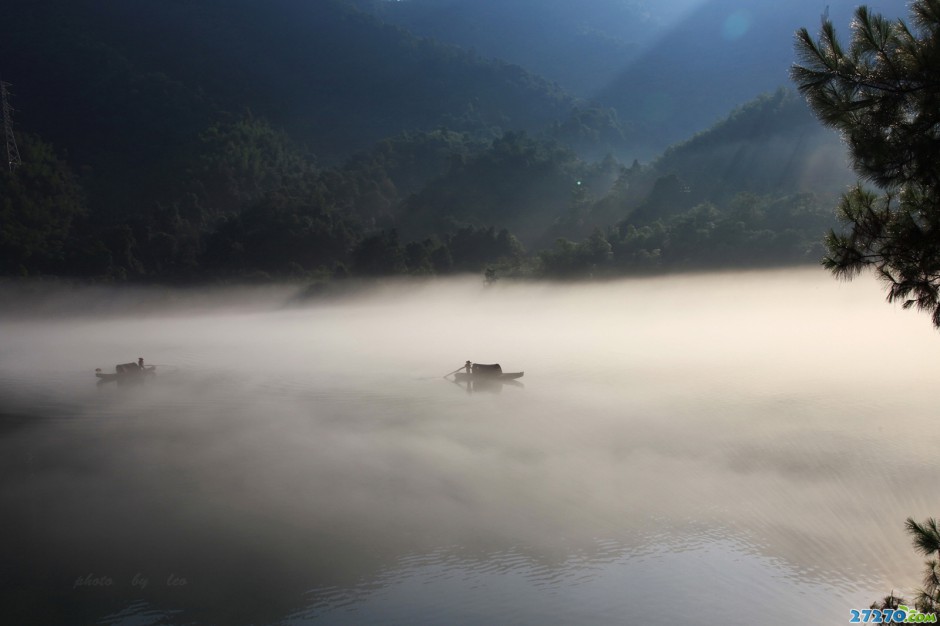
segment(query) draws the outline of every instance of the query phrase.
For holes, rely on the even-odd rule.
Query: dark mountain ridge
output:
[[[290,133],[327,161],[341,158],[397,132],[447,125],[464,131],[496,127],[536,130],[565,114],[574,102],[570,96],[534,75],[505,63],[481,60],[467,52],[416,37],[358,11],[340,0],[196,1],[43,0],[13,5],[0,26],[0,56],[4,79],[16,85],[18,122],[84,158],[97,151],[141,155],[146,151],[186,140],[219,111],[239,114],[249,109]]]
[[[54,273],[124,280],[205,280],[257,277],[477,271],[502,258],[541,272],[525,258],[520,241],[536,252],[558,239],[590,241],[584,253],[567,244],[541,267],[547,272],[629,271],[633,263],[674,258],[692,264],[710,240],[685,236],[727,221],[747,242],[772,240],[797,212],[812,216],[771,249],[788,259],[801,258],[821,204],[811,196],[831,189],[836,170],[819,167],[838,146],[791,93],[766,96],[648,164],[623,167],[611,154],[629,154],[632,140],[613,110],[588,106],[520,67],[481,59],[466,51],[414,36],[340,0],[184,0],[124,2],[113,0],[42,0],[13,7],[0,27],[3,78],[14,83],[15,128],[28,158],[16,173],[1,172],[0,271],[4,274]],[[722,252],[710,262],[732,263],[742,255]],[[749,211],[739,211],[741,193],[750,194]],[[735,240],[719,228],[725,245]]]
[[[629,59],[635,59],[665,25],[671,13],[664,5],[641,0],[593,0],[586,2],[571,0],[412,0],[393,2],[381,0],[355,0],[359,6],[386,21],[400,26],[418,35],[457,45],[488,58],[498,58],[517,64],[559,84],[576,95],[586,97],[609,82]]]
[[[857,3],[852,0],[792,0],[785,2],[750,2],[746,0],[707,0],[671,28],[656,44],[632,62],[605,88],[594,96],[601,105],[614,107],[626,123],[631,125],[640,156],[653,154],[712,125],[734,108],[764,92],[770,92],[789,83],[788,71],[793,62],[793,37],[799,27],[817,28],[824,12],[838,24],[849,24]],[[907,12],[904,0],[877,0],[866,4],[889,16],[902,16]]]
[[[799,27],[817,28],[821,16],[826,13],[837,24],[849,24],[857,3],[853,0],[794,0],[786,2],[751,2],[747,0],[711,0],[672,2],[617,2],[610,0],[404,0],[397,2],[358,0],[380,16],[410,30],[489,55],[500,56],[558,82],[600,109],[614,108],[632,143],[618,155],[624,159],[650,159],[670,146],[712,126],[738,105],[789,83],[788,70],[793,61],[793,36]],[[864,3],[884,15],[902,17],[907,13],[905,0],[875,0]]]

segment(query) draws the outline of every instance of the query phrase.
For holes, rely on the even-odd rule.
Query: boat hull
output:
[[[99,370],[95,371],[99,383],[116,382],[120,384],[129,383],[136,383],[143,382],[144,379],[156,375],[155,369],[152,365],[142,370],[130,371],[126,371],[122,373],[105,373]]]
[[[459,382],[479,382],[502,381],[514,380],[522,377],[525,372],[505,373],[484,373],[486,374],[461,372],[455,374],[455,380]]]

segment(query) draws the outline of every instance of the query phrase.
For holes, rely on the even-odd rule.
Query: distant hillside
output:
[[[615,107],[624,122],[631,125],[639,157],[650,155],[713,124],[733,108],[759,94],[789,84],[788,69],[794,63],[793,38],[798,27],[818,28],[821,14],[828,12],[835,24],[848,24],[857,2],[853,0],[790,0],[786,2],[754,2],[747,0],[706,0],[674,27],[653,47],[632,61],[596,98],[601,105]],[[906,15],[906,0],[875,0],[865,3],[888,16]]]
[[[419,238],[465,226],[507,228],[527,246],[539,246],[546,231],[570,207],[586,199],[589,193],[604,194],[619,175],[619,165],[612,159],[592,164],[581,160],[570,150],[555,142],[534,139],[521,133],[508,133],[483,150],[465,159],[454,161],[446,173],[428,183],[425,188],[402,202],[395,225],[407,236]]]
[[[89,163],[151,161],[155,151],[184,149],[186,141],[220,111],[241,114],[248,109],[284,129],[322,158],[343,157],[386,136],[413,129],[430,129],[443,125],[461,130],[478,130],[489,127],[536,130],[569,112],[573,99],[543,80],[507,63],[480,60],[467,52],[416,37],[358,11],[340,0],[273,0],[261,3],[250,0],[46,0],[11,4],[0,23],[0,75],[14,86],[19,124],[68,150],[76,158]]]
[[[827,12],[837,25],[850,23],[856,0],[793,0],[786,2],[754,2],[747,0],[675,0],[668,2],[636,0],[354,0],[386,20],[417,33],[516,63],[563,86],[602,109],[614,107],[630,143],[617,153],[623,158],[649,159],[671,145],[713,125],[734,108],[764,92],[789,84],[788,70],[793,61],[793,35],[799,27],[817,28],[822,14]],[[906,16],[906,0],[875,0],[865,3],[887,16]]]
[[[487,58],[499,58],[516,64],[558,83],[564,88],[582,97],[588,97],[608,83],[631,60],[637,58],[681,7],[643,0],[407,0],[395,2],[384,0],[355,0],[358,5],[391,23],[399,25],[416,34],[458,45]],[[695,0],[685,0],[674,4],[690,4]]]
[[[543,248],[559,237],[555,246],[540,253],[547,274],[577,276],[633,271],[745,266],[818,262],[822,255],[822,237],[834,223],[833,207],[838,192],[855,180],[838,137],[817,123],[802,100],[792,91],[780,90],[771,95],[764,95],[741,107],[708,130],[670,148],[650,164],[625,167],[609,192],[595,201],[578,203],[556,222],[542,242]]]
[[[839,137],[816,120],[801,97],[793,90],[781,89],[772,94],[765,94],[737,108],[709,129],[671,147],[646,165],[636,162],[629,168],[623,168],[619,180],[592,203],[589,211],[582,207],[577,228],[571,223],[559,225],[555,232],[562,236],[584,237],[595,228],[601,228],[626,219],[635,223],[646,223],[672,217],[704,202],[727,207],[738,195],[777,196],[797,194],[814,194],[829,201],[857,179],[849,167],[845,148]]]
[[[670,148],[652,163],[651,170],[657,177],[674,176],[681,182],[689,205],[704,202],[726,203],[738,193],[766,194],[797,193],[837,194],[855,181],[856,177],[850,168],[845,148],[837,134],[820,125],[800,96],[793,91],[782,89],[771,95],[764,95],[736,109],[727,117],[708,130]]]

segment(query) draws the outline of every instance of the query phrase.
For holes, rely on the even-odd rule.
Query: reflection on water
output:
[[[940,472],[933,460],[940,438],[934,425],[935,335],[926,318],[885,306],[874,283],[839,284],[817,270],[628,281],[588,286],[516,285],[483,289],[475,280],[404,285],[354,298],[283,308],[284,298],[250,306],[181,310],[186,298],[124,316],[68,317],[6,319],[0,355],[0,497],[6,533],[0,556],[4,613],[20,623],[646,623],[750,624],[837,623],[892,589],[916,585],[920,564],[903,533],[903,518],[937,515],[933,496]],[[472,392],[441,377],[468,359],[526,373],[521,383]],[[141,386],[95,385],[94,370],[140,357],[159,365],[157,378]]]

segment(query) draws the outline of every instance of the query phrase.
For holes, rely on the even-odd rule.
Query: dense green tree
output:
[[[406,245],[404,251],[405,263],[410,273],[418,275],[428,275],[433,273],[434,267],[431,252],[431,248],[428,244],[431,240],[425,240],[425,242],[411,242]]]
[[[329,269],[339,262],[345,262],[358,236],[358,226],[344,214],[320,205],[273,196],[262,200],[238,215],[223,221],[215,231],[206,237],[206,247],[201,266],[217,273],[236,272],[239,276],[262,271],[272,276],[295,275],[305,272]]]
[[[840,131],[847,141],[857,174],[878,186],[882,191],[867,189],[861,184],[842,196],[837,215],[849,227],[846,233],[830,232],[826,242],[829,251],[823,264],[838,276],[850,278],[869,266],[887,283],[889,301],[898,301],[932,313],[934,325],[940,328],[940,0],[915,0],[911,6],[911,27],[901,20],[891,21],[862,7],[857,10],[851,43],[847,48],[839,40],[831,21],[824,21],[818,41],[805,29],[799,30],[796,47],[800,62],[791,74],[820,120]]]
[[[702,203],[673,216],[652,221],[635,219],[632,215],[612,229],[607,236],[612,248],[612,265],[620,271],[636,271],[730,267],[745,265],[751,267],[812,262],[823,254],[819,235],[829,223],[823,203],[813,194],[799,194],[781,197],[741,193],[725,204]]]
[[[481,272],[487,264],[503,260],[510,263],[517,262],[524,255],[524,249],[521,243],[505,229],[497,230],[493,227],[479,228],[467,226],[450,235],[446,239],[453,270],[469,272]]]
[[[625,135],[627,134],[618,119],[616,111],[612,109],[588,108],[574,107],[566,119],[556,122],[550,126],[548,132],[551,137],[569,146],[582,155],[601,157],[608,153],[626,151],[631,147]]]
[[[411,195],[419,192],[432,181],[444,175],[452,168],[459,168],[469,158],[484,151],[490,143],[481,141],[466,133],[459,133],[442,128],[429,132],[410,132],[387,138],[377,143],[369,150],[356,153],[342,165],[324,173],[321,180],[329,198],[336,205],[349,207],[366,223],[379,225],[391,223],[398,219],[402,202]]]
[[[905,521],[905,527],[910,537],[915,550],[928,558],[925,565],[922,587],[916,590],[912,606],[918,611],[925,614],[935,614],[940,613],[940,528],[935,518],[927,518],[924,522],[920,523],[910,517]],[[871,609],[892,610],[900,608],[909,609],[906,605],[907,601],[903,596],[897,595],[893,592],[871,605]]]
[[[556,142],[536,139],[522,132],[508,132],[491,142],[487,149],[461,160],[454,160],[446,174],[430,182],[421,192],[405,200],[401,210],[401,230],[409,237],[422,238],[432,233],[452,232],[455,228],[470,225],[480,228],[491,226],[508,229],[528,245],[536,243],[569,205],[570,194],[580,180],[590,175],[587,165],[570,150]]]
[[[600,230],[595,230],[588,239],[576,244],[563,238],[558,239],[553,249],[542,251],[539,256],[542,272],[545,276],[555,278],[577,278],[592,277],[605,273],[613,257],[612,247],[607,238]]]
[[[362,240],[353,252],[353,266],[355,273],[364,276],[383,276],[404,273],[407,269],[405,254],[400,242],[397,231],[393,229],[374,234]]]
[[[31,135],[21,134],[18,139],[22,163],[13,173],[6,167],[0,169],[0,273],[24,275],[47,272],[61,272],[67,270],[64,265],[73,222],[86,213],[83,191],[67,163],[58,156],[50,145]]]
[[[661,269],[663,265],[662,254],[667,242],[668,232],[663,222],[659,221],[639,227],[628,223],[621,224],[612,235],[611,241],[614,264],[620,271],[644,271]]]
[[[924,556],[928,557],[928,561],[926,562],[922,588],[918,590],[915,600],[915,606],[923,612],[937,612],[940,608],[940,528],[935,518],[929,518],[922,523],[919,523],[910,517],[905,522],[906,529],[911,537],[914,548]]]
[[[838,39],[832,21],[824,20],[818,41],[804,28],[797,33],[797,50],[800,61],[791,74],[820,120],[844,134],[857,173],[881,189],[877,191],[865,188],[862,183],[843,195],[837,213],[849,230],[841,234],[831,231],[826,241],[828,252],[823,264],[838,276],[851,278],[870,266],[887,285],[889,301],[901,301],[905,308],[914,306],[931,313],[934,325],[940,329],[940,105],[940,0],[914,0],[911,6],[911,28],[903,20],[891,21],[862,7],[857,9],[851,42],[847,49]],[[925,614],[940,610],[940,531],[933,517],[921,524],[908,517],[906,527],[916,550],[928,557],[922,587],[917,593],[914,606]],[[871,607],[895,609],[905,601],[892,593]]]
[[[230,122],[213,124],[200,135],[194,158],[187,165],[190,191],[204,209],[199,218],[207,220],[220,216],[236,214],[266,195],[274,192],[293,197],[308,197],[315,190],[317,172],[310,160],[295,147],[284,132],[274,129],[268,121],[248,114]]]

